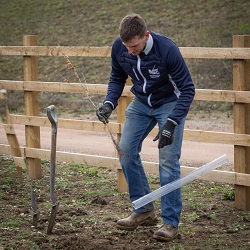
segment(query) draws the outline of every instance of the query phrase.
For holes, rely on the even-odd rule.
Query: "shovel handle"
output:
[[[47,116],[50,122],[51,122],[52,128],[52,133],[56,133],[57,131],[57,126],[58,120],[55,107],[54,105],[51,105],[47,107]]]

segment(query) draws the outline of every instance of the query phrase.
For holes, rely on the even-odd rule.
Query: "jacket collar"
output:
[[[146,55],[148,55],[153,46],[153,39],[150,33],[149,36],[149,37],[145,47],[143,51],[145,54]]]

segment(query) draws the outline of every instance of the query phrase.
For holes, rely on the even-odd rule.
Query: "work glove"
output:
[[[159,149],[164,147],[164,146],[172,144],[173,140],[173,137],[176,124],[171,121],[172,120],[167,120],[167,121],[164,125],[160,130],[157,135],[153,140],[153,141],[157,141],[159,138],[158,147]]]
[[[106,103],[102,105],[96,112],[96,114],[99,120],[105,124],[107,124],[109,122],[108,119],[110,116],[113,110],[113,108],[111,104],[110,103]]]

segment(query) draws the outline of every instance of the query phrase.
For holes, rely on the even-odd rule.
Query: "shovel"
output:
[[[54,191],[55,185],[55,178],[56,158],[56,147],[57,127],[57,120],[58,122],[57,116],[54,105],[50,105],[47,109],[47,116],[49,120],[51,123],[52,128],[51,145],[50,164],[50,195],[52,203],[52,208],[49,220],[49,226],[48,224],[47,234],[51,234],[55,221],[56,215],[58,211],[59,203],[56,203],[55,195]]]

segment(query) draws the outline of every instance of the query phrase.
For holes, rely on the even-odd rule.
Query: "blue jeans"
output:
[[[122,134],[119,146],[121,150],[120,159],[120,163],[122,167],[124,175],[128,184],[130,200],[132,202],[141,197],[151,192],[147,177],[144,170],[141,160],[140,155],[142,144],[144,140],[157,123],[160,129],[165,123],[169,115],[176,105],[176,101],[165,104],[157,108],[152,108],[142,103],[135,97],[128,107],[125,113],[126,117]],[[180,178],[180,165],[179,161],[181,154],[182,141],[185,119],[183,119],[180,124],[176,126],[175,130],[173,143],[164,147],[159,150],[159,167],[160,185],[163,186],[179,178]],[[169,224],[175,227],[178,227],[182,208],[181,188],[161,197],[161,204],[162,220],[163,224]],[[152,202],[136,210],[135,212],[146,212],[154,209],[154,204]],[[158,145],[158,141],[154,143],[157,148]]]

